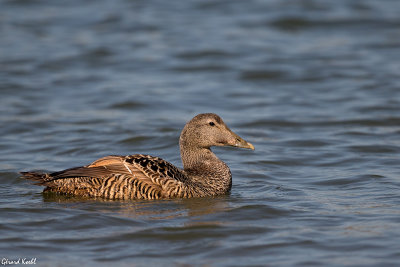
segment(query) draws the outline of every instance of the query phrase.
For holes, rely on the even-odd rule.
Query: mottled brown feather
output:
[[[49,187],[45,190],[84,196],[101,197],[111,199],[126,199],[130,198],[143,199],[152,199],[178,197],[184,196],[181,192],[185,191],[185,185],[179,180],[185,180],[186,178],[182,171],[160,158],[146,155],[132,155],[128,156],[110,156],[99,159],[89,165],[65,170],[44,176],[40,174],[36,175],[33,173],[23,173],[24,178],[40,181],[40,184]],[[127,188],[135,192],[134,196],[126,197]],[[158,165],[157,169],[153,167]]]

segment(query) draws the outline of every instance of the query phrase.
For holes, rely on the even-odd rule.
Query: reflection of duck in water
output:
[[[86,166],[78,167],[52,173],[21,172],[24,178],[36,181],[38,185],[46,186],[46,191],[70,194],[79,196],[100,197],[111,199],[147,199],[200,197],[221,195],[230,192],[232,181],[231,173],[228,166],[211,151],[210,146],[230,146],[253,149],[253,145],[247,142],[229,129],[217,114],[208,113],[198,115],[186,124],[180,136],[180,149],[184,170],[180,169],[160,158],[147,155],[111,156],[101,158]]]

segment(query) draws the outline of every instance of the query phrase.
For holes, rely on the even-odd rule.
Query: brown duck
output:
[[[231,190],[232,178],[229,167],[211,151],[210,146],[232,146],[236,147],[254,149],[253,145],[247,142],[229,129],[217,114],[208,113],[198,115],[186,124],[180,135],[180,148],[183,170],[160,158],[147,155],[109,156],[101,158],[86,166],[78,167],[52,173],[22,172],[23,178],[37,181],[37,185],[46,186],[45,191],[89,197],[100,197],[110,199],[150,199],[173,198],[183,198],[213,196],[226,194]]]

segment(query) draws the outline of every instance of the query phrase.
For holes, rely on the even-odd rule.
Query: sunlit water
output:
[[[10,1],[0,1],[0,258],[10,260],[35,258],[38,266],[147,266],[151,265],[174,266],[398,266],[400,259],[400,158],[400,1],[281,1],[123,1]],[[196,113],[215,112],[236,132],[255,145],[256,151],[221,148],[213,149],[230,167],[233,174],[232,195],[216,198],[150,201],[103,201],[41,194],[41,188],[19,178],[18,172],[33,169],[51,171],[87,164],[105,155],[143,153],[159,156],[179,166],[178,136],[185,123]]]

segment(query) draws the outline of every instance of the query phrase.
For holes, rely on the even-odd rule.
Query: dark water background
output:
[[[400,258],[400,1],[347,0],[327,1],[300,0],[238,1],[187,0],[183,1],[140,0],[90,1],[2,0],[0,5],[0,255],[2,259],[35,258],[40,266],[399,266]],[[217,112],[233,130],[255,145],[255,151],[220,148],[214,150],[232,168],[233,188],[230,196],[204,199],[147,201],[104,201],[42,195],[41,188],[19,178],[18,171],[37,169],[52,171],[87,164],[105,155],[144,153],[160,156],[181,167],[178,145],[180,130],[193,115],[205,112]]]

